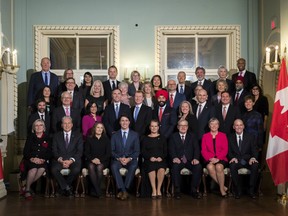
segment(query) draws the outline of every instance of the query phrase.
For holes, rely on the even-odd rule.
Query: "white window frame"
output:
[[[57,26],[49,25],[35,25],[34,28],[35,37],[34,58],[34,65],[36,70],[39,71],[41,70],[41,60],[43,57],[50,56],[50,52],[49,41],[50,38],[76,38],[77,42],[75,43],[79,45],[79,38],[95,38],[99,37],[104,38],[104,37],[108,38],[107,50],[108,58],[108,67],[111,65],[119,66],[119,26],[109,26],[111,25],[103,26],[90,26],[86,25],[76,26],[67,25],[63,26],[55,25]],[[77,84],[80,84],[83,74],[87,71],[91,72],[93,76],[107,76],[107,69],[87,69],[75,69],[74,72],[74,77]],[[52,71],[58,76],[61,77],[63,74],[64,70],[56,70],[56,69]],[[79,68],[79,59],[76,59],[76,68]],[[79,46],[76,47],[77,56],[79,56]]]
[[[155,51],[156,55],[155,64],[155,72],[160,75],[163,79],[164,83],[167,83],[167,77],[172,75],[176,76],[179,71],[178,69],[174,70],[166,68],[167,62],[167,37],[194,37],[195,39],[196,53],[198,53],[198,42],[197,38],[226,37],[226,65],[225,65],[228,70],[232,68],[236,68],[236,62],[239,57],[240,59],[240,25],[214,25],[202,26],[198,25],[194,26],[155,26]],[[206,77],[213,79],[217,77],[217,69],[206,69]],[[192,77],[191,82],[196,79],[195,74],[195,68],[189,69],[184,69],[188,77]],[[196,65],[198,62],[198,56],[196,54],[195,59]]]

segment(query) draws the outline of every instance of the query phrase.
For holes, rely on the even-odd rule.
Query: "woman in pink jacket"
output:
[[[219,125],[219,121],[215,118],[211,118],[209,121],[210,132],[203,135],[202,140],[202,148],[201,153],[204,159],[205,164],[209,174],[214,181],[219,185],[222,197],[227,197],[227,187],[224,186],[225,181],[224,168],[227,166],[228,162],[227,156],[228,152],[228,142],[226,134],[218,131]]]

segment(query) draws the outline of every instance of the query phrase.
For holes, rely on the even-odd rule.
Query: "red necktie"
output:
[[[160,107],[159,116],[159,121],[161,122],[162,121],[163,109],[164,108]]]
[[[173,94],[170,94],[170,107],[173,108],[174,102],[173,98]]]
[[[236,93],[235,104],[237,105],[238,104],[239,94],[240,93]]]

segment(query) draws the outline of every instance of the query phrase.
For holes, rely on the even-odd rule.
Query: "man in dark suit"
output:
[[[244,113],[246,110],[244,103],[244,97],[251,94],[245,90],[244,87],[244,78],[242,76],[238,76],[236,79],[235,83],[235,87],[236,91],[234,93],[233,91],[232,97],[233,101],[233,105],[238,107],[241,113]]]
[[[128,196],[127,190],[129,189],[134,178],[135,172],[137,168],[138,161],[137,160],[140,152],[140,148],[139,137],[137,133],[129,128],[130,122],[130,118],[126,115],[122,115],[119,120],[120,121],[121,129],[114,133],[111,139],[112,156],[111,169],[113,175],[116,181],[117,187],[119,191],[116,198],[123,200],[127,200]],[[125,183],[119,171],[122,167],[126,168],[128,171],[125,177]]]
[[[112,99],[112,91],[117,88],[120,82],[117,80],[116,80],[118,72],[117,67],[113,65],[108,68],[108,73],[109,79],[103,82],[104,93],[105,99],[107,99],[109,104],[111,103]]]
[[[63,117],[65,116],[69,116],[72,118],[73,122],[73,130],[76,131],[74,130],[80,131],[81,127],[81,121],[80,110],[76,109],[75,110],[72,106],[71,108],[72,96],[69,92],[65,91],[67,92],[63,92],[61,95],[62,106],[55,108],[52,115],[52,122],[51,126],[52,130],[54,133],[58,132],[62,130],[61,123]]]
[[[196,116],[198,124],[198,136],[199,144],[200,146],[201,142],[203,134],[204,134],[209,131],[208,121],[214,116],[213,110],[214,110],[212,106],[208,101],[208,95],[206,90],[205,89],[201,89],[200,91],[199,89],[197,96],[196,96],[199,103],[194,106],[193,107],[193,111]]]
[[[168,98],[168,92],[165,90],[158,90],[155,96],[156,96],[158,103],[158,104],[154,110],[153,111],[153,119],[157,119],[160,123],[160,128],[159,130],[161,135],[162,135],[168,139],[173,132],[177,123],[177,115],[175,109],[172,108],[167,105],[166,102]]]
[[[212,82],[209,80],[205,79],[205,74],[206,72],[204,67],[198,66],[195,71],[195,76],[196,74],[197,81],[196,81],[191,84],[192,94],[192,99],[195,95],[194,91],[197,85],[201,85],[207,92],[210,97],[210,87]]]
[[[84,106],[84,100],[81,93],[75,89],[76,85],[75,79],[71,77],[69,78],[67,78],[65,82],[65,85],[67,89],[67,93],[68,91],[72,96],[72,108],[80,110],[82,110]]]
[[[59,132],[53,136],[53,141],[52,148],[53,154],[53,158],[51,170],[52,173],[58,183],[60,187],[60,193],[67,196],[73,196],[72,184],[76,177],[79,175],[81,167],[81,159],[83,151],[83,146],[82,135],[78,132],[72,131],[73,124],[72,122],[72,118],[68,116],[64,116],[62,119],[62,125],[63,131]],[[66,178],[59,172],[63,169],[68,169],[71,171]]]
[[[239,181],[239,177],[238,170],[242,168],[246,168],[251,171],[249,185],[249,193],[250,197],[254,199],[256,198],[255,194],[258,175],[259,164],[257,160],[258,154],[257,149],[257,145],[255,144],[255,140],[252,135],[248,134],[249,133],[244,132],[244,122],[240,119],[235,119],[233,127],[236,133],[231,134],[228,139],[229,145],[229,153],[228,151],[229,165],[233,183],[235,187],[235,198],[239,200],[241,193],[241,185]]]
[[[232,75],[232,80],[234,84],[235,82],[237,77],[240,76],[244,78],[244,87],[246,90],[246,91],[250,92],[251,88],[252,90],[253,85],[257,83],[256,77],[255,73],[248,71],[245,69],[246,65],[246,60],[243,58],[239,58],[237,61],[237,65],[239,72],[236,73]]]
[[[27,128],[27,133],[29,136],[32,132],[32,126],[35,120],[40,119],[42,119],[45,123],[45,134],[49,134],[50,130],[50,116],[46,110],[46,103],[44,99],[38,99],[36,103],[37,111],[33,113],[31,113],[28,119]]]
[[[167,102],[167,105],[176,110],[177,113],[179,106],[180,105],[182,101],[186,100],[186,99],[185,95],[177,92],[176,89],[177,85],[175,80],[170,80],[167,82],[167,86],[169,98]]]
[[[119,121],[119,117],[124,114],[130,117],[128,118],[131,119],[131,112],[129,106],[125,104],[120,102],[121,96],[121,91],[118,89],[114,89],[112,92],[113,103],[109,104],[106,108],[104,112],[103,119],[103,123],[105,127],[107,135],[110,137],[118,130],[120,129]]]
[[[185,120],[180,120],[178,123],[178,128],[179,132],[174,133],[169,140],[169,154],[172,161],[172,179],[174,184],[175,190],[175,198],[180,200],[181,177],[180,172],[184,167],[190,170],[193,176],[192,181],[192,194],[193,198],[197,199],[201,198],[200,194],[196,191],[200,183],[202,172],[202,167],[199,162],[200,158],[200,149],[197,138],[192,134],[188,132],[188,122]]]
[[[233,133],[233,124],[235,119],[240,118],[241,115],[239,110],[237,106],[233,106],[230,102],[231,102],[231,97],[229,92],[227,91],[225,91],[221,93],[221,103],[215,106],[213,111],[214,115],[219,121],[220,125],[219,126],[219,131],[225,133],[226,133],[227,136],[232,133]]]
[[[189,86],[185,84],[186,82],[186,73],[183,71],[179,71],[177,76],[178,82],[176,90],[181,94],[184,94],[186,98],[187,101],[190,101],[192,98],[192,90],[191,86]]]
[[[151,107],[149,107],[143,104],[144,98],[144,94],[142,91],[138,90],[139,91],[136,91],[134,96],[135,106],[132,107],[131,110],[132,117],[131,122],[131,129],[137,132],[140,138],[141,137],[145,135],[148,134],[149,126],[152,119],[152,111]]]
[[[41,65],[42,69],[40,72],[36,72],[32,74],[29,83],[28,94],[27,101],[28,107],[31,111],[32,110],[32,106],[35,102],[36,96],[39,92],[39,90],[43,89],[45,86],[49,86],[51,90],[51,96],[55,96],[59,82],[57,75],[51,72],[50,69],[51,63],[49,58],[48,57],[44,57],[41,61]]]

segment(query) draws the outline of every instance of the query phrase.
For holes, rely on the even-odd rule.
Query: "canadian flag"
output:
[[[288,180],[288,80],[286,64],[284,57],[282,60],[277,89],[274,105],[274,109],[273,113],[271,126],[270,130],[268,146],[266,158],[275,186],[276,185],[287,182]]]

